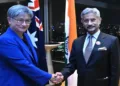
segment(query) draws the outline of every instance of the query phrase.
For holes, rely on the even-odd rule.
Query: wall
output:
[[[0,0],[0,3],[5,3],[12,2],[16,2],[19,1],[17,2],[22,1],[26,1],[24,0]]]
[[[81,4],[92,6],[104,8],[115,9],[120,9],[120,5],[118,3],[118,5],[110,3],[112,4],[109,4],[104,2],[92,0],[76,0],[76,3]]]

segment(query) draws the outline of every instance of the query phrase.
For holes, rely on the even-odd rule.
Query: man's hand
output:
[[[61,72],[57,72],[54,74],[52,74],[52,77],[50,81],[55,84],[58,84],[62,82],[64,78],[64,77]]]
[[[64,79],[64,77],[61,72],[56,72],[55,75],[57,76],[56,79],[57,80],[57,84],[61,83]]]

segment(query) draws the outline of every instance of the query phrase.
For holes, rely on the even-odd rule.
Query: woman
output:
[[[35,51],[30,39],[26,33],[25,33],[28,28],[29,28],[33,14],[31,10],[27,7],[22,5],[14,5],[8,9],[7,15],[7,19],[9,24],[9,26],[6,32],[0,36],[0,86],[36,86],[44,86],[49,80],[53,80],[55,76],[54,74],[50,74],[38,68],[38,58]]]

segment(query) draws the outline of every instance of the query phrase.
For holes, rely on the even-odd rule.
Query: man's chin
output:
[[[92,29],[87,29],[88,32],[94,32],[95,30],[95,28],[90,28]]]

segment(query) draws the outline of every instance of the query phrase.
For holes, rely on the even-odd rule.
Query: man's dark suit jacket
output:
[[[118,41],[119,41],[117,37],[106,34],[101,32],[96,42],[90,57],[87,63],[85,61],[83,53],[83,47],[85,39],[86,36],[82,36],[77,39],[73,42],[70,58],[70,63],[66,65],[66,67],[61,71],[64,76],[65,79],[70,75],[77,69],[78,77],[78,86],[118,86],[119,74],[119,67],[120,50],[120,46]]]
[[[28,46],[26,46],[26,45],[18,35],[10,28],[8,28],[6,32],[2,35],[0,37],[0,86],[36,86],[36,84],[38,84],[37,86],[45,86],[46,83],[50,80],[51,76],[51,74],[47,74],[49,73],[43,71],[37,67],[38,62],[38,58],[34,48],[31,41],[29,37],[25,32],[24,35],[26,39],[26,43],[28,43]]]

